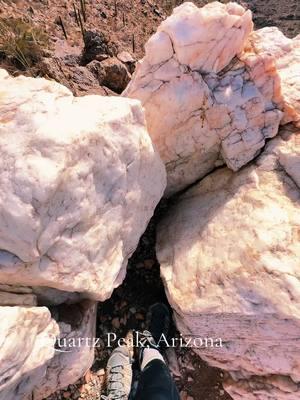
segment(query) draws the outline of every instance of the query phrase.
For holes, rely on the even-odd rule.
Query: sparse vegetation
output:
[[[16,64],[20,68],[25,70],[29,68],[41,59],[44,50],[48,49],[49,43],[48,37],[44,32],[19,18],[10,18],[6,19],[0,19],[0,52],[4,57],[9,59]]]

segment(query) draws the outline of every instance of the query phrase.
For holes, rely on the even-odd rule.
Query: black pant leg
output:
[[[180,400],[178,392],[174,382],[172,378],[168,368],[164,362],[157,359],[158,360],[153,360],[146,365],[141,374],[139,381],[136,395],[134,400]]]

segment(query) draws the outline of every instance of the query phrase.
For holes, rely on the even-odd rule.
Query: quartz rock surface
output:
[[[74,98],[68,89],[52,81],[22,77],[12,78],[4,70],[0,70],[1,95],[0,100],[0,147],[1,151],[0,186],[0,282],[4,284],[36,286],[46,286],[66,291],[79,292],[86,296],[104,301],[123,280],[128,259],[135,249],[165,188],[165,169],[147,133],[142,109],[138,101],[130,99],[90,96]]]
[[[232,379],[228,379],[225,385],[226,390],[231,396],[235,400],[298,400],[300,397],[300,384],[295,382],[286,376],[272,376],[268,377],[251,377],[251,381],[242,380],[237,382]]]
[[[162,22],[156,34],[152,36],[145,47],[146,51],[146,60],[152,65],[162,63],[173,57],[175,52],[179,64],[188,66],[192,70],[199,70],[205,73],[213,72],[217,73],[227,66],[234,56],[242,51],[249,34],[253,27],[251,10],[247,11],[241,6],[236,3],[223,4],[218,2],[212,2],[201,8],[199,8],[189,1],[175,8],[171,17]]]
[[[252,48],[259,54],[269,54],[275,57],[276,63],[276,67],[281,80],[281,87],[283,98],[284,117],[282,122],[287,123],[293,121],[300,127],[300,34],[293,39],[288,38],[276,27],[267,27],[256,31],[251,34],[250,41]]]
[[[85,300],[77,304],[71,305],[62,305],[52,308],[51,313],[46,307],[0,307],[1,324],[0,329],[1,352],[0,357],[0,400],[23,400],[28,397],[37,400],[41,400],[58,390],[76,382],[92,365],[94,358],[94,351],[93,338],[95,338],[96,308],[96,302]],[[12,293],[6,292],[7,298],[11,298]]]
[[[85,373],[92,365],[94,358],[93,338],[95,338],[96,310],[96,303],[88,301],[84,301],[78,304],[70,306],[62,306],[57,308],[57,315],[56,317],[60,331],[58,345],[58,349],[53,357],[50,361],[47,366],[46,372],[40,385],[35,387],[32,393],[34,400],[41,400],[58,390],[74,383],[85,374]]]
[[[43,307],[0,307],[0,316],[1,320],[0,329],[0,340],[1,344],[0,361],[0,400],[23,400],[33,388],[41,383],[46,370],[47,363],[54,355],[54,349],[55,339],[59,333],[59,329],[57,324],[51,317],[49,310]]]
[[[282,115],[278,105],[282,103],[279,75],[276,70],[274,58],[267,54],[257,54],[246,42],[253,28],[251,13],[236,3],[222,4],[214,1],[200,9],[191,3],[185,3],[174,9],[173,14],[162,23],[155,34],[150,38],[145,47],[145,56],[138,64],[132,80],[122,95],[140,99],[145,109],[148,130],[166,166],[168,179],[166,195],[170,195],[194,182],[225,162],[231,169],[236,171],[256,156],[265,143],[265,139],[276,135]]]
[[[299,266],[300,244],[299,238],[300,226],[299,206],[300,202],[300,132],[287,125],[280,135],[269,142],[264,152],[255,162],[235,173],[227,168],[221,168],[214,172],[180,196],[176,205],[169,210],[168,214],[158,227],[157,246],[158,259],[161,265],[161,273],[170,303],[174,309],[177,326],[184,335],[195,335],[201,338],[221,338],[223,346],[196,348],[197,353],[212,365],[229,371],[236,384],[231,384],[230,394],[246,392],[243,398],[233,394],[233,398],[254,399],[264,400],[278,398],[268,396],[268,378],[273,375],[274,382],[282,377],[295,384],[292,389],[288,384],[285,390],[291,397],[280,397],[294,400],[300,381],[300,271]],[[261,386],[261,396],[247,395],[259,380],[266,383]],[[280,389],[274,384],[273,393],[279,393]]]

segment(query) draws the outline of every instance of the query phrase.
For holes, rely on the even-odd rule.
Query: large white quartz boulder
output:
[[[300,131],[295,132],[287,125],[284,132],[268,144],[264,153],[249,166],[236,173],[227,168],[217,170],[179,197],[176,205],[172,207],[158,228],[157,251],[162,276],[170,303],[174,309],[178,328],[184,334],[204,338],[213,338],[217,346],[197,349],[198,354],[212,365],[229,371],[234,381],[227,385],[233,398],[246,400],[295,399],[294,391],[299,397],[300,379],[300,226]],[[270,397],[268,391],[271,386],[275,397]],[[219,346],[218,338],[222,339],[223,346]],[[284,397],[284,393],[289,393],[289,397]]]
[[[75,98],[68,89],[52,81],[22,77],[12,78],[4,70],[0,70],[0,156],[0,283],[34,286],[46,286],[63,290],[80,292],[95,299],[104,300],[109,297],[113,289],[123,281],[127,260],[134,251],[165,188],[165,170],[146,130],[143,112],[139,102],[131,99],[90,96]]]
[[[252,47],[258,54],[268,54],[273,55],[276,61],[276,65],[281,81],[281,87],[283,98],[284,117],[282,122],[287,123],[293,120],[300,128],[300,34],[293,39],[288,38],[276,27],[267,27],[256,31],[251,34],[250,41]]]
[[[266,54],[256,54],[246,42],[253,28],[251,13],[236,3],[222,4],[218,2],[213,2],[200,9],[191,3],[185,3],[174,9],[173,14],[163,22],[145,46],[145,56],[138,64],[132,80],[122,95],[139,99],[145,108],[147,124],[150,134],[166,166],[168,179],[166,195],[169,195],[187,186],[225,162],[232,170],[237,170],[256,156],[265,143],[265,139],[276,135],[282,114],[278,106],[282,101],[280,93],[280,84],[274,58]]]
[[[32,391],[34,387],[40,385],[46,372],[47,363],[54,355],[54,347],[55,339],[59,333],[59,328],[56,322],[52,319],[49,310],[44,307],[19,307],[0,307],[0,341],[1,345],[0,358],[0,400],[22,400]]]

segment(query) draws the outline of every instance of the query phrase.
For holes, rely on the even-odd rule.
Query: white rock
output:
[[[283,100],[284,113],[283,124],[294,120],[300,127],[300,34],[293,39],[287,38],[277,27],[267,27],[251,33],[250,41],[255,51],[261,54],[270,54],[275,57],[277,70],[281,79]]]
[[[299,267],[300,245],[299,237],[300,227],[299,205],[300,199],[300,132],[295,133],[288,128],[279,137],[272,140],[263,154],[256,162],[235,174],[225,167],[211,174],[179,198],[178,202],[159,226],[157,251],[163,278],[170,303],[175,310],[177,326],[182,333],[195,335],[201,338],[214,338],[217,345],[221,343],[218,338],[222,339],[223,346],[195,349],[201,357],[213,365],[229,371],[236,380],[255,380],[257,376],[285,376],[296,382],[300,382],[300,271]],[[270,397],[256,397],[260,399],[270,399]],[[247,400],[253,397],[243,396]]]
[[[58,325],[51,317],[49,310],[43,307],[0,307],[0,341],[1,345],[0,360],[0,400],[23,400],[34,387],[40,384],[46,371],[47,362],[53,357],[55,339],[58,335],[59,331]]]
[[[0,283],[51,287],[67,291],[76,291],[100,300],[105,300],[124,278],[127,261],[135,249],[158,202],[162,196],[165,185],[165,170],[155,150],[145,128],[144,116],[139,102],[127,99],[96,96],[74,98],[69,90],[52,81],[22,77],[13,78],[1,69],[0,74],[1,95],[0,102],[0,148],[1,152],[0,187]]]
[[[268,377],[259,377],[253,378],[249,381],[240,381],[236,382],[233,380],[227,380],[225,383],[226,390],[231,396],[235,400],[299,400],[300,394],[300,384],[293,382],[290,378],[282,376],[272,376]]]
[[[194,182],[225,162],[232,170],[237,170],[255,157],[264,145],[266,139],[276,135],[282,114],[278,107],[282,102],[279,77],[275,67],[275,62],[272,56],[256,54],[247,44],[247,51],[242,51],[253,26],[251,12],[234,3],[224,4],[213,2],[200,9],[191,3],[186,3],[176,8],[171,16],[164,21],[145,46],[146,55],[138,64],[132,80],[122,95],[141,100],[146,112],[147,128],[166,166],[168,179],[166,195],[170,195]]]
[[[48,364],[46,373],[40,385],[34,389],[32,395],[35,400],[41,400],[48,396],[57,390],[64,388],[74,383],[85,374],[85,373],[92,365],[94,358],[94,349],[93,340],[96,336],[95,334],[96,312],[96,303],[85,301],[76,306],[66,307],[64,312],[68,317],[71,313],[72,318],[72,322],[59,321],[58,323],[60,330],[58,348],[55,355]]]
[[[76,382],[92,365],[94,358],[94,346],[96,315],[96,303],[87,300],[75,305],[64,305],[54,308],[52,312],[57,320],[52,319],[49,310],[44,307],[0,307],[0,317],[2,321],[0,328],[1,353],[0,358],[0,400],[23,400],[28,397],[37,400],[41,400],[58,390]],[[56,351],[54,347],[56,339],[60,339],[56,345]]]
[[[187,2],[174,9],[172,16],[163,22],[158,29],[158,33],[163,33],[167,35],[172,45],[173,49],[171,56],[174,50],[177,59],[180,64],[188,66],[193,70],[200,70],[203,72],[220,72],[231,61],[234,56],[242,51],[246,40],[253,27],[251,11],[247,11],[241,6],[235,3],[224,4],[217,2],[213,2],[201,8],[199,8],[190,2]],[[160,43],[158,39],[156,53],[160,53]]]

